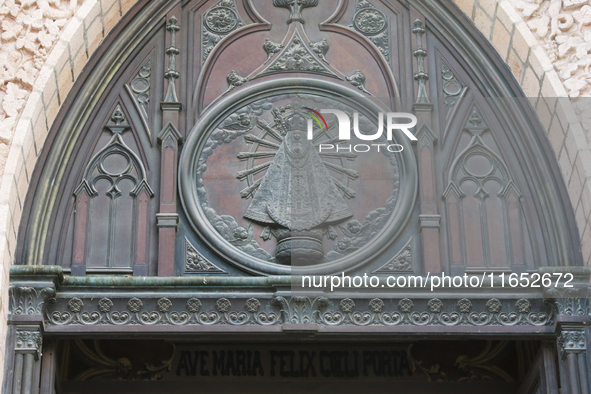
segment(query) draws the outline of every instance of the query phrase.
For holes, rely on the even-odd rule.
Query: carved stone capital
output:
[[[36,359],[38,359],[41,353],[42,339],[42,335],[37,327],[23,326],[19,326],[16,331],[15,338],[15,353],[20,354],[34,353]]]
[[[568,328],[561,332],[558,338],[558,345],[559,343],[562,358],[565,359],[568,353],[580,353],[586,351],[586,344],[585,333],[584,329],[572,328]]]
[[[591,294],[589,286],[589,273],[582,267],[544,267],[539,270],[540,276],[545,283],[544,297],[552,302],[557,311],[558,315],[579,318],[586,316],[591,312],[589,309],[589,298]],[[550,282],[550,286],[546,285]]]
[[[10,301],[9,312],[14,315],[39,315],[43,314],[45,307],[47,303],[53,301],[56,293],[52,284],[51,286],[42,283],[42,284],[29,285],[25,284],[22,285],[14,284],[9,287],[9,295]]]

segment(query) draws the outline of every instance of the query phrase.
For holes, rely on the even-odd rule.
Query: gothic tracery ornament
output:
[[[134,98],[145,125],[147,125],[149,117],[149,112],[150,94],[151,84],[150,80],[151,74],[151,58],[149,58],[142,66],[135,76],[128,85]]]
[[[443,86],[442,88],[444,95],[443,99],[446,110],[446,117],[450,118],[449,117],[464,87],[457,79],[453,73],[446,64],[442,62],[441,65],[441,73]]]

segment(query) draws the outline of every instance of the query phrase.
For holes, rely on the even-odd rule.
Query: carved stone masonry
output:
[[[563,360],[565,359],[568,353],[580,353],[586,351],[586,344],[585,333],[583,329],[576,329],[574,330],[565,330],[561,332],[558,341],[561,351]]]
[[[588,312],[588,305],[587,288],[578,288],[567,288],[566,289],[550,288],[545,293],[545,297],[554,301],[554,303],[559,315],[572,316],[585,316]]]
[[[207,259],[191,244],[187,238],[185,238],[185,273],[196,273],[219,274],[228,274],[226,272],[211,262]]]
[[[27,353],[32,353],[35,355],[35,359],[38,359],[41,353],[42,339],[41,332],[36,329],[25,328],[21,329],[20,328],[16,330],[15,345],[15,352],[24,354]]]
[[[373,43],[388,62],[390,62],[390,35],[389,18],[372,4],[366,0],[360,0],[357,5],[357,11],[349,22],[348,26],[362,34]]]
[[[372,273],[381,273],[404,272],[413,272],[413,264],[412,237],[403,248],[390,260],[385,264]]]
[[[84,300],[77,298],[60,298],[45,314],[45,324],[57,327],[73,325],[93,326],[99,329],[106,326],[145,325],[164,327],[181,326],[245,325],[250,324],[265,326],[285,324],[316,324],[326,326],[386,326],[409,325],[417,327],[428,326],[450,327],[457,326],[475,327],[492,326],[518,327],[523,326],[550,326],[556,323],[549,307],[540,300],[531,301],[526,299],[513,300],[483,299],[470,300],[466,298],[457,300],[419,299],[382,300],[378,298],[368,299],[332,299],[322,296],[278,296],[257,299],[244,297],[220,298],[185,296],[156,299],[139,295],[129,299],[124,296],[112,299],[89,294]]]
[[[46,303],[51,302],[55,295],[55,289],[52,287],[44,287],[40,288],[25,286],[21,287],[15,286],[11,286],[9,289],[10,305],[9,310],[12,315],[26,315],[43,314]]]

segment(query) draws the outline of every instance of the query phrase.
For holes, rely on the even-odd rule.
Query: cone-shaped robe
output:
[[[312,143],[306,139],[306,132],[299,130],[292,130],[287,133],[263,179],[244,217],[263,224],[277,224],[288,229],[298,231],[308,230],[323,225],[329,225],[347,219],[353,215],[331,177]]]

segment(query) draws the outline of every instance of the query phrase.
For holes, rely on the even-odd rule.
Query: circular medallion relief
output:
[[[340,139],[337,117],[331,115],[317,116],[322,109],[342,111],[352,118],[358,112],[358,130],[363,135],[376,134],[378,113],[387,111],[350,90],[333,83],[306,79],[298,81],[301,87],[294,89],[293,80],[279,80],[261,83],[236,93],[215,106],[198,123],[192,131],[183,150],[180,167],[180,192],[184,208],[193,227],[209,245],[230,262],[253,272],[276,275],[293,273],[295,267],[301,267],[306,273],[327,273],[338,272],[367,262],[395,239],[411,212],[416,192],[416,166],[409,140],[395,133],[395,141],[387,141],[385,135],[371,142],[365,138]]]
[[[354,22],[358,30],[365,34],[372,35],[377,34],[381,32],[386,28],[387,24],[386,16],[380,11],[375,9],[366,9],[359,12],[355,15]]]
[[[215,33],[222,34],[227,33],[231,31],[236,27],[238,23],[238,19],[235,12],[232,9],[224,7],[218,7],[208,12],[205,16],[205,23],[208,29]]]

